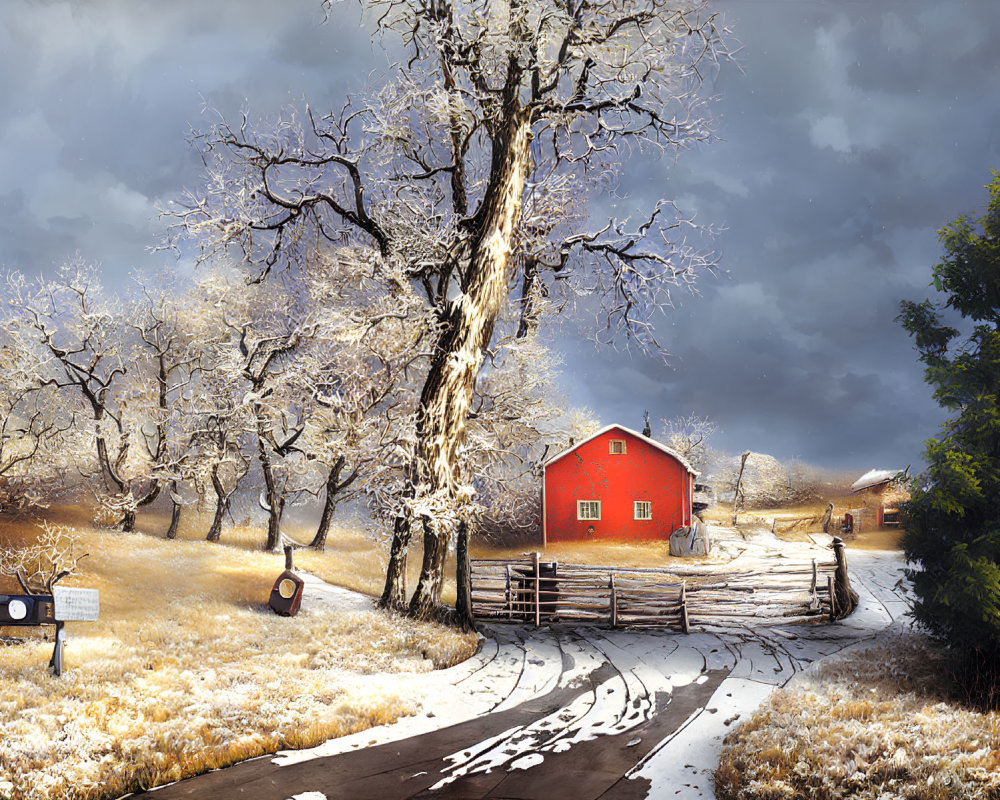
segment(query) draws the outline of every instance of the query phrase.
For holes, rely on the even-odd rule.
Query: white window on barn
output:
[[[601,520],[601,502],[592,500],[581,500],[577,502],[577,520]]]
[[[614,439],[609,440],[609,454],[618,455],[626,454],[626,440]]]
[[[652,520],[652,504],[648,501],[634,501],[634,520]]]

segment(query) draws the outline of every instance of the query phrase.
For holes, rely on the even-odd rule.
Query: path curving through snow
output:
[[[383,727],[332,740],[312,750],[286,752],[237,765],[140,795],[158,800],[187,797],[260,800],[401,800],[405,798],[557,800],[636,800],[640,798],[713,799],[712,776],[725,735],[772,692],[812,663],[873,638],[909,608],[901,553],[850,550],[851,582],[860,595],[860,606],[850,618],[831,624],[732,629],[686,634],[552,625],[538,630],[502,624],[490,627],[477,655],[452,669],[398,678],[428,696],[422,713]],[[318,582],[306,586],[318,599],[326,589]]]

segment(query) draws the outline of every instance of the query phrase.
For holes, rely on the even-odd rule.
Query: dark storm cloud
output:
[[[724,428],[718,444],[735,451],[749,448],[836,466],[893,467],[919,462],[923,440],[934,434],[943,416],[930,399],[910,340],[894,321],[900,300],[927,297],[931,267],[941,256],[935,230],[958,214],[982,206],[990,168],[1000,167],[1000,53],[994,45],[1000,32],[1000,6],[987,2],[788,3],[759,1],[718,3],[744,46],[738,58],[743,71],[724,69],[716,81],[719,142],[682,157],[642,185],[650,165],[629,172],[632,189],[647,199],[670,196],[700,220],[728,226],[717,238],[726,275],[702,282],[702,298],[691,299],[661,322],[660,333],[673,354],[673,370],[639,358],[623,366],[619,358],[587,352],[585,369],[567,379],[605,417],[639,426],[644,407],[656,418],[694,412],[712,417]],[[588,375],[585,387],[574,377]]]
[[[90,2],[42,2],[11,0],[0,7],[0,170],[4,182],[0,190],[0,265],[30,272],[45,271],[77,251],[115,274],[165,263],[165,257],[147,254],[163,233],[156,209],[185,188],[197,184],[201,168],[197,154],[186,142],[190,127],[205,128],[211,121],[202,110],[215,109],[231,117],[248,105],[254,113],[268,114],[305,97],[327,108],[347,85],[357,84],[376,62],[367,36],[357,34],[359,13],[343,14],[343,23],[350,19],[351,36],[338,26],[338,17],[325,26],[319,0],[292,0],[278,7],[268,0],[205,3],[188,0],[166,3],[149,0],[94,0]]]
[[[922,443],[943,417],[930,400],[909,340],[894,321],[900,299],[926,297],[930,266],[939,258],[936,228],[982,203],[989,169],[1000,165],[1000,5],[993,1],[821,2],[817,0],[724,0],[717,2],[742,44],[737,67],[726,66],[714,82],[720,142],[656,162],[637,159],[624,173],[622,190],[637,207],[670,197],[700,222],[727,226],[714,242],[722,253],[721,274],[659,322],[659,336],[672,352],[669,369],[655,359],[624,358],[577,343],[585,325],[565,328],[559,342],[566,355],[565,390],[573,404],[590,405],[604,420],[640,427],[644,408],[657,419],[693,412],[713,417],[723,429],[719,444],[736,451],[746,448],[838,466],[893,467],[918,462]],[[326,25],[319,0],[175,0],[5,1],[0,15],[0,265],[40,272],[78,251],[117,279],[131,268],[154,269],[169,263],[165,255],[146,252],[163,232],[156,209],[199,180],[200,160],[185,140],[190,126],[204,127],[203,105],[231,116],[247,105],[253,114],[270,114],[304,99],[320,111],[339,106],[346,90],[363,86],[369,73],[386,69],[387,57],[371,45],[355,3],[336,3]]]

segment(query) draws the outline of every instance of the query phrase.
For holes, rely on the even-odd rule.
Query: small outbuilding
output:
[[[668,539],[675,530],[691,525],[694,478],[699,474],[679,453],[652,439],[620,425],[610,425],[543,463],[543,542],[576,541],[600,538],[632,540]]]
[[[871,518],[865,523],[879,529],[899,526],[899,505],[909,499],[909,493],[906,487],[909,477],[909,466],[904,470],[886,470],[874,469],[867,472],[852,484],[851,492],[858,497],[860,508],[851,509],[850,512],[858,528],[862,523],[862,516],[867,515]]]

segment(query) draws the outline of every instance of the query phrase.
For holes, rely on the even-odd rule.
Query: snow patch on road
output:
[[[512,771],[517,769],[526,770],[543,763],[544,759],[544,756],[538,753],[533,753],[514,761],[510,764],[509,771]]]
[[[650,754],[626,775],[630,779],[644,778],[650,781],[649,797],[670,797],[674,800],[704,800],[714,798],[713,777],[724,738],[746,717],[753,713],[776,687],[753,680],[729,677],[722,682],[704,709],[695,713],[671,736],[661,741]]]

